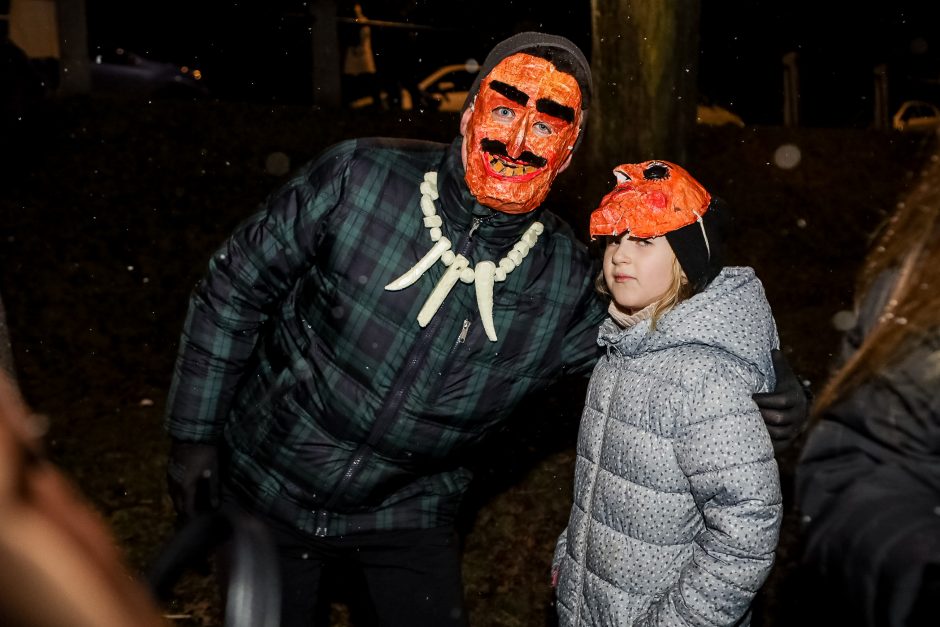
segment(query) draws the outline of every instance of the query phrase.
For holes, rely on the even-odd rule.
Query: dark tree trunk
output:
[[[590,202],[594,202],[613,185],[611,170],[616,164],[659,158],[680,163],[685,163],[688,136],[695,122],[697,93],[698,39],[700,0],[592,0],[592,40],[591,61],[596,91],[589,116],[585,164],[589,169],[586,177]]]
[[[64,95],[79,94],[87,94],[90,90],[89,50],[87,41],[86,12],[85,0],[58,0],[56,7],[60,47],[60,69],[59,92]]]
[[[339,40],[337,30],[337,4],[335,0],[315,0],[309,4],[309,11],[313,19],[312,24],[313,67],[312,76],[314,105],[327,108],[337,108],[341,105],[340,77]]]

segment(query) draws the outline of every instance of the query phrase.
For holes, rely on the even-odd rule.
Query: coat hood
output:
[[[651,330],[651,320],[645,320],[625,330],[609,318],[601,325],[597,343],[607,349],[628,356],[686,345],[699,344],[721,349],[754,366],[771,382],[775,380],[770,350],[778,347],[777,330],[762,284],[751,267],[725,267],[704,291],[679,304],[660,318],[655,330]]]

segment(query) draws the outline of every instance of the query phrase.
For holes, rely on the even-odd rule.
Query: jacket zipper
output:
[[[437,373],[439,380],[432,389],[429,398],[436,400],[443,382],[442,377],[448,369],[447,368],[456,352],[466,341],[472,321],[473,316],[472,312],[463,322],[458,336],[448,353],[447,357],[444,361],[441,370]],[[459,254],[465,254],[468,250],[470,241],[473,235],[480,225],[489,218],[482,218],[474,217],[466,239],[460,248]]]
[[[414,385],[421,363],[429,351],[432,339],[436,334],[440,325],[441,315],[435,315],[409,351],[405,366],[399,373],[385,402],[376,415],[376,419],[365,442],[357,448],[332,494],[321,509],[315,512],[316,516],[315,535],[321,537],[326,536],[328,531],[328,512],[344,492],[344,488],[352,482],[372,453],[374,446],[391,426],[402,405],[407,391]],[[473,235],[488,218],[474,217],[468,232],[458,249],[458,254],[466,255],[472,244]],[[465,319],[461,332],[451,353],[465,340],[471,322]]]
[[[462,326],[462,329],[451,352],[457,349],[458,345],[465,343],[471,323],[470,319],[465,319]]]
[[[437,373],[437,380],[429,391],[427,398],[432,402],[437,400],[443,385],[443,376],[449,369],[448,367],[461,345],[465,343],[472,323],[471,316],[464,319],[459,333],[442,364],[441,368]]]

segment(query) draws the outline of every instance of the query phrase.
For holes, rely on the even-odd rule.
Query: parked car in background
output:
[[[741,117],[727,109],[718,105],[706,104],[698,104],[697,108],[696,123],[711,126],[721,126],[729,124],[743,128],[745,124]]]
[[[479,65],[475,61],[465,63],[445,65],[437,69],[416,84],[414,93],[403,87],[401,89],[400,103],[401,110],[423,109],[456,113],[460,112],[479,69]],[[374,100],[370,95],[353,101],[349,106],[356,109],[371,106]],[[388,96],[383,90],[379,95],[383,100],[383,108],[390,108],[386,105]]]
[[[445,65],[432,72],[418,83],[414,94],[401,87],[401,108],[406,111],[415,108],[434,110],[444,112],[460,113],[473,82],[479,70],[479,65],[472,61],[467,63]],[[713,126],[720,126],[729,124],[744,128],[745,124],[741,117],[726,108],[711,104],[698,104],[696,123]],[[372,105],[373,99],[370,95],[349,103],[352,108],[364,108]],[[380,95],[383,100],[383,108],[387,109],[387,93],[383,90]]]
[[[102,52],[94,56],[90,65],[91,85],[93,92],[104,93],[119,93],[152,97],[181,97],[185,98],[202,97],[208,94],[203,75],[199,69],[150,59],[123,48],[114,48]]]
[[[904,101],[893,117],[893,128],[903,132],[930,131],[940,127],[940,108],[931,103],[917,100]]]
[[[444,112],[459,113],[461,110],[479,70],[479,65],[473,61],[467,63],[446,65],[436,70],[419,82],[417,98],[420,105]]]

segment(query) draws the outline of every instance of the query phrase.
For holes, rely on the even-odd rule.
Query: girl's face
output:
[[[646,239],[624,237],[608,237],[604,254],[603,271],[606,284],[616,306],[624,313],[632,314],[657,301],[667,294],[673,282],[673,267],[676,258],[666,238],[662,236]]]

